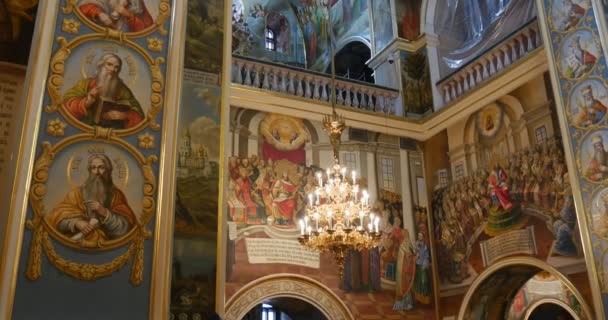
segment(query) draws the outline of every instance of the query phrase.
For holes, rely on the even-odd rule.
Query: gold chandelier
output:
[[[351,250],[359,251],[379,246],[380,241],[379,222],[379,217],[373,213],[369,204],[369,195],[366,190],[360,190],[355,170],[348,172],[347,168],[340,165],[339,158],[340,137],[345,127],[345,120],[334,111],[331,116],[326,116],[323,121],[324,128],[328,132],[333,149],[333,165],[327,169],[324,176],[321,172],[317,172],[317,185],[313,193],[309,194],[304,218],[299,221],[301,234],[298,241],[307,248],[319,251],[332,253],[338,265],[339,277],[343,279],[346,253]]]
[[[353,250],[357,251],[374,248],[380,244],[379,217],[373,213],[369,204],[369,195],[366,190],[360,190],[355,170],[348,172],[347,168],[340,165],[339,158],[339,150],[342,133],[346,126],[344,119],[336,113],[335,66],[333,44],[333,32],[331,23],[331,5],[327,4],[330,57],[331,61],[331,98],[332,114],[324,116],[323,123],[324,129],[328,133],[333,151],[333,165],[326,169],[325,176],[322,172],[317,172],[317,185],[314,191],[308,195],[308,201],[305,211],[304,218],[299,221],[300,227],[300,233],[299,242],[305,247],[322,252],[328,252],[332,253],[338,265],[339,277],[343,280],[345,259],[347,252]]]

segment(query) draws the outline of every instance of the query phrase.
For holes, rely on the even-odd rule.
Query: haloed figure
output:
[[[48,216],[48,222],[63,234],[75,240],[85,239],[92,241],[105,241],[119,238],[128,233],[136,223],[136,218],[123,192],[114,185],[112,178],[112,161],[104,154],[91,154],[88,160],[88,178],[82,186],[72,189]]]

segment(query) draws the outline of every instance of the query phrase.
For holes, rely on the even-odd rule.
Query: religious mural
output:
[[[372,2],[372,9],[374,37],[375,54],[379,52],[394,38],[393,29],[393,20],[391,10],[391,0],[380,0]]]
[[[565,264],[584,263],[576,213],[561,138],[554,133],[558,123],[551,115],[554,111],[547,106],[527,105],[525,101],[530,98],[516,94],[509,99],[523,99],[490,104],[447,130],[447,150],[433,149],[433,155],[448,154],[434,170],[446,165],[451,172],[451,182],[446,186],[436,185],[433,195],[432,206],[436,251],[441,291],[467,287],[480,273],[499,259],[508,256],[531,255],[543,260],[557,268]],[[546,115],[540,118],[531,118],[526,115],[542,113]],[[592,158],[594,150],[590,143],[587,153]],[[534,99],[546,99],[547,93]]]
[[[561,32],[567,32],[576,27],[591,6],[591,2],[588,0],[555,0],[552,4],[549,17],[550,22],[555,30]]]
[[[175,172],[176,185],[170,311],[170,319],[208,319],[215,315],[217,293],[216,288],[217,274],[218,226],[218,202],[220,183],[220,164],[222,160],[220,155],[221,107],[222,91],[221,82],[223,50],[223,15],[225,2],[221,0],[189,0],[188,8],[187,34],[185,52],[185,68],[183,74],[177,145],[175,152],[177,165]]]
[[[405,184],[412,181],[403,181],[389,172],[397,172],[401,162],[398,139],[388,136],[382,139],[389,142],[362,141],[343,135],[340,159],[343,165],[358,172],[358,183],[372,194],[374,211],[381,217],[380,228],[382,235],[381,247],[350,253],[346,258],[344,280],[338,277],[337,267],[331,255],[307,250],[296,241],[300,233],[299,220],[303,218],[309,192],[317,187],[316,174],[331,163],[331,147],[320,123],[277,114],[270,114],[244,109],[232,109],[231,119],[240,126],[231,139],[232,150],[227,169],[226,217],[229,227],[226,278],[226,297],[228,301],[246,284],[263,276],[284,272],[294,272],[320,281],[338,294],[348,293],[360,297],[351,301],[345,301],[355,316],[363,317],[368,314],[393,315],[406,312],[429,316],[433,311],[432,274],[427,213],[425,208],[412,208],[415,217],[407,224],[401,194]],[[375,305],[382,301],[379,310],[366,311],[365,306]]]
[[[420,36],[421,32],[420,28],[421,26],[421,18],[420,20],[422,1],[420,0],[413,0],[409,1],[395,1],[398,35],[401,38],[411,41],[416,40]]]
[[[426,49],[422,48],[417,52],[413,53],[401,51],[401,71],[403,102],[403,106],[405,114],[424,115],[431,111],[433,106],[433,101],[431,87],[431,80]]]
[[[185,54],[184,65],[187,68],[195,69],[215,74],[221,72],[222,61],[223,35],[223,18],[224,12],[223,10],[224,0],[188,0],[188,16],[186,30],[186,45],[187,49]]]
[[[0,61],[3,61],[16,64],[26,65],[28,61],[32,40],[38,4],[38,0],[21,1],[17,0],[2,0],[0,3]]]
[[[143,309],[148,305],[154,227],[153,220],[156,209],[156,196],[164,91],[165,63],[167,59],[170,4],[168,0],[144,1],[61,1],[54,37],[47,83],[44,99],[37,146],[21,257],[20,272],[15,298],[14,318],[40,318],[40,312],[28,307],[31,296],[52,296],[59,287],[66,289],[63,295],[66,301],[78,301],[84,292],[114,290],[122,282],[122,293],[133,297],[132,303]],[[53,302],[40,307],[48,313],[69,306]],[[30,2],[20,2],[24,19],[28,17]],[[5,1],[12,10],[20,9],[17,2]],[[75,312],[87,308],[85,304],[79,304]],[[110,303],[108,298],[101,298],[97,303]]]
[[[232,5],[233,53],[252,58],[277,62],[322,72],[326,71],[330,62],[329,50],[328,17],[329,12],[326,4],[316,1],[306,1],[292,0],[288,1],[250,0],[236,0]],[[338,0],[332,1],[331,16],[331,23],[334,34],[334,46],[342,46],[347,38],[358,37],[370,41],[369,17],[366,0]],[[273,17],[284,16],[284,23],[273,23]],[[268,38],[268,30],[272,31],[272,35]],[[289,48],[284,48],[286,43]]]

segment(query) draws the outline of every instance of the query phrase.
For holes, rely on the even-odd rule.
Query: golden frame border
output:
[[[47,141],[42,142],[43,152],[35,162],[33,170],[33,179],[29,194],[29,200],[34,216],[26,222],[27,228],[33,230],[32,243],[30,247],[26,273],[27,279],[36,280],[41,277],[41,253],[43,248],[50,262],[61,271],[77,279],[91,281],[111,274],[121,268],[130,258],[134,257],[131,275],[131,283],[138,286],[143,280],[143,241],[153,235],[145,228],[154,214],[156,204],[154,197],[157,187],[152,165],[158,158],[153,155],[145,158],[134,147],[119,139],[110,137],[108,141],[125,149],[134,156],[141,166],[144,180],[143,189],[142,213],[135,227],[125,236],[120,239],[109,241],[102,247],[103,243],[89,243],[82,241],[77,244],[67,240],[55,230],[46,222],[43,203],[43,198],[46,193],[46,185],[49,175],[48,171],[56,154],[66,147],[78,142],[95,141],[95,136],[88,134],[80,134],[65,139],[54,146]],[[110,262],[100,265],[71,262],[60,257],[55,250],[49,238],[49,234],[62,244],[75,249],[91,250],[96,247],[105,250],[115,249],[131,242],[128,250]]]
[[[593,319],[591,309],[581,294],[567,277],[555,268],[543,261],[532,257],[515,257],[501,260],[490,266],[479,275],[477,277],[469,287],[461,303],[457,318],[459,320],[464,320],[464,316],[473,295],[481,284],[487,279],[495,273],[501,270],[514,266],[528,266],[532,268],[538,269],[538,271],[547,271],[561,281],[574,295],[579,301],[581,305],[583,314],[589,319]]]
[[[62,12],[65,14],[75,13],[75,15],[89,27],[97,32],[103,33],[121,38],[134,38],[146,36],[153,33],[157,30],[163,36],[168,34],[168,32],[164,27],[164,22],[168,19],[171,14],[170,0],[160,0],[159,4],[159,13],[153,25],[143,30],[136,32],[127,32],[117,31],[107,27],[103,27],[93,22],[81,13],[77,5],[77,0],[67,0],[66,6],[61,8]]]
[[[321,283],[313,279],[298,274],[280,273],[260,278],[240,288],[226,303],[226,312],[225,317],[228,319],[240,319],[254,306],[269,298],[282,297],[291,297],[306,301],[319,309],[328,319],[337,320],[350,320],[355,319],[351,312],[341,299],[330,289]]]
[[[146,118],[139,124],[132,128],[121,130],[111,130],[116,136],[126,136],[141,131],[148,125],[154,130],[160,130],[160,125],[156,119],[163,106],[163,95],[164,81],[160,66],[166,61],[163,57],[158,57],[154,59],[148,52],[137,44],[126,39],[118,38],[112,38],[99,34],[87,34],[76,38],[69,42],[66,38],[60,36],[55,39],[60,46],[53,55],[49,64],[50,74],[48,78],[47,89],[51,103],[44,108],[47,113],[52,113],[58,110],[67,119],[70,124],[83,131],[87,132],[91,132],[95,130],[96,126],[89,126],[74,118],[70,113],[65,110],[60,92],[64,81],[65,63],[70,56],[73,49],[81,45],[95,40],[112,41],[131,49],[142,56],[149,67],[151,78],[151,83],[150,106],[147,112]]]

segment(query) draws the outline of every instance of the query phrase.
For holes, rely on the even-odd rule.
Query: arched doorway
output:
[[[358,41],[351,41],[342,47],[339,51],[335,53],[335,59],[336,69],[335,67],[336,76],[349,79],[371,83],[374,83],[373,75],[373,70],[367,66],[366,62],[371,58],[371,50],[365,43]],[[331,64],[328,67],[327,73],[331,73]]]
[[[581,294],[565,275],[561,273],[556,269],[545,262],[531,257],[516,257],[514,258],[508,258],[495,263],[480,274],[472,284],[465,295],[458,314],[458,320],[479,319],[502,319],[506,310],[510,305],[515,296],[522,286],[533,277],[541,272],[549,274],[563,283],[566,288],[570,291],[580,304],[581,310],[580,319],[591,319],[592,311]]]
[[[352,315],[346,306],[335,293],[319,282],[306,277],[294,274],[277,274],[258,279],[242,288],[226,303],[226,308],[225,319],[242,319],[251,309],[267,300],[284,297],[297,299],[309,303],[321,312],[327,319],[338,320],[347,320],[354,319]]]
[[[329,320],[321,311],[311,304],[303,300],[289,297],[278,297],[263,301],[262,303],[252,308],[242,320],[323,320]]]

